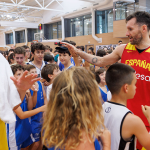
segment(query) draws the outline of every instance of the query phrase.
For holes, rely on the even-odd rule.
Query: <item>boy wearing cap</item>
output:
[[[75,65],[71,63],[71,55],[67,47],[61,46],[60,47],[56,47],[56,49],[57,49],[59,53],[59,57],[60,61],[64,66],[65,67],[61,70],[63,71],[69,69],[74,66],[75,66]]]

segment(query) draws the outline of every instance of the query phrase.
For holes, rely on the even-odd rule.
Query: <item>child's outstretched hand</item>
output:
[[[103,150],[111,150],[111,134],[109,130],[105,129],[104,131],[103,129],[103,132],[100,137],[101,142],[103,146]]]
[[[27,75],[28,71],[25,71],[21,77],[17,80],[16,78],[12,76],[11,78],[10,76],[11,79],[14,83],[18,90],[23,91],[25,91],[31,88],[31,87],[35,82],[40,80],[40,78],[37,78],[37,74],[33,74]]]
[[[142,104],[142,109],[143,113],[147,119],[150,125],[150,106],[145,105],[144,107]]]

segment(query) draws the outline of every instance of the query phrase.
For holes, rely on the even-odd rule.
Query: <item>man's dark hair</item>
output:
[[[14,50],[14,57],[16,53],[17,54],[24,54],[25,57],[26,52],[24,48],[22,47],[16,47]]]
[[[18,70],[23,70],[24,72],[24,67],[19,64],[15,64],[17,65],[11,65],[11,68],[12,70],[14,76],[15,74]]]
[[[106,51],[102,49],[99,49],[97,52],[96,56],[98,56],[102,57],[106,55]]]
[[[150,28],[150,14],[148,12],[142,11],[138,11],[130,15],[126,18],[126,23],[130,20],[134,18],[136,19],[136,23],[141,26],[142,25],[146,24],[144,25],[146,25],[149,32]]]
[[[79,46],[75,47],[78,49],[81,49],[81,47]]]
[[[25,49],[30,48],[26,45],[21,46]]]
[[[24,68],[24,70],[30,71],[32,69],[37,68],[35,66],[28,64],[30,65],[25,65]]]
[[[56,64],[48,64],[46,65],[42,68],[41,73],[42,78],[46,80],[48,82],[50,82],[50,78],[48,76],[49,74],[53,75],[54,69],[59,69],[59,66]]]
[[[45,52],[45,46],[41,43],[35,43],[31,45],[31,51],[34,55],[35,50],[44,50]]]
[[[106,83],[108,87],[108,88],[112,94],[117,94],[119,93],[121,88],[124,84],[129,84],[129,86],[132,82],[133,78],[133,73],[135,73],[135,70],[131,67],[125,64],[120,63],[116,63],[116,64],[111,65],[108,69],[106,73]]]
[[[118,43],[122,42],[123,41],[119,40]]]
[[[74,41],[70,41],[70,45],[71,44],[75,46],[76,46],[76,43]]]
[[[49,62],[50,62],[54,61],[54,57],[48,53],[45,53],[44,56],[44,61]]]

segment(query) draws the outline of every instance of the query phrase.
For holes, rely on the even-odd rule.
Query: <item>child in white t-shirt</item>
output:
[[[48,64],[44,66],[41,72],[41,75],[43,79],[44,79],[49,83],[51,84],[47,87],[47,100],[49,101],[50,92],[52,88],[52,85],[53,81],[58,74],[60,73],[59,66],[56,64]]]

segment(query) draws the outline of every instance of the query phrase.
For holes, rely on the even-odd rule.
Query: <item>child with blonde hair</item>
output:
[[[44,122],[42,130],[43,135],[42,140],[43,140],[43,144],[49,148],[49,150],[58,149],[73,150],[84,150],[82,149],[91,150],[101,150],[100,145],[98,141],[98,137],[101,136],[101,142],[103,146],[103,150],[110,150],[110,132],[107,130],[105,130],[103,115],[101,114],[102,110],[102,106],[99,98],[100,92],[97,84],[92,73],[82,67],[73,67],[61,73],[54,79],[52,89],[50,95],[50,100],[47,107],[46,114],[44,118]]]

